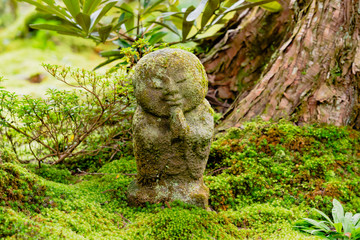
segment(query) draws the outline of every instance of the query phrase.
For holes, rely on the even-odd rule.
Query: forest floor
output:
[[[12,239],[320,239],[300,232],[294,226],[295,222],[305,217],[320,219],[322,217],[310,209],[314,207],[330,214],[332,206],[333,197],[342,202],[346,211],[360,212],[360,176],[358,170],[360,166],[360,143],[359,132],[347,128],[328,126],[308,126],[300,127],[288,122],[273,123],[265,122],[250,122],[241,129],[233,129],[223,136],[218,136],[213,143],[204,179],[205,183],[210,188],[210,211],[177,202],[166,204],[149,205],[143,208],[132,208],[127,205],[126,196],[127,187],[135,177],[136,167],[134,157],[130,154],[109,162],[103,159],[99,167],[93,167],[102,160],[95,157],[83,158],[76,165],[85,172],[96,172],[96,174],[74,174],[73,166],[69,164],[51,166],[44,164],[39,168],[35,165],[21,165],[14,162],[0,164],[0,190],[4,193],[0,197],[0,237]]]

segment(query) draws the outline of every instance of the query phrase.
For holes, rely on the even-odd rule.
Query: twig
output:
[[[127,176],[135,176],[138,174],[126,173],[91,173],[83,171],[78,168],[77,167],[77,172],[78,170],[79,174],[74,174],[78,176],[89,175],[108,175],[115,174]]]
[[[208,173],[207,175],[212,175],[217,172],[228,169],[230,167],[222,167],[224,168],[217,169],[213,171]]]
[[[165,201],[166,206],[170,209],[172,209],[168,201]]]
[[[116,212],[114,213],[120,215],[123,220],[127,221],[131,224],[133,223],[128,219],[123,216],[123,214]]]
[[[100,193],[102,193],[103,194],[109,192],[116,191],[116,189],[110,189],[106,190]]]

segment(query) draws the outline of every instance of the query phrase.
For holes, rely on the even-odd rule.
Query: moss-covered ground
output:
[[[150,205],[144,208],[127,207],[126,196],[127,185],[135,178],[136,168],[133,156],[129,155],[105,164],[92,175],[72,175],[66,166],[44,166],[40,169],[32,165],[21,165],[14,163],[0,163],[0,238],[9,239],[318,239],[297,231],[292,227],[294,222],[302,217],[321,218],[309,209],[315,207],[329,214],[332,206],[331,201],[334,197],[343,203],[346,211],[360,212],[360,173],[360,145],[359,132],[344,127],[324,126],[296,126],[288,122],[273,123],[265,122],[251,122],[238,129],[233,129],[214,139],[205,177],[205,183],[210,189],[210,206],[211,212],[178,202]]]

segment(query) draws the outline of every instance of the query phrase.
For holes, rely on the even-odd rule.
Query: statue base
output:
[[[195,205],[204,209],[208,209],[209,190],[204,184],[202,179],[200,180],[188,182],[183,182],[172,180],[167,179],[166,181],[159,181],[149,185],[144,186],[138,183],[138,179],[134,181],[128,186],[127,199],[130,206],[143,206],[147,203],[155,204],[158,203],[171,202],[177,200],[181,201],[185,203]]]

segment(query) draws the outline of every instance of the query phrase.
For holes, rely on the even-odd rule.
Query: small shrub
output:
[[[45,69],[56,78],[68,85],[79,89],[71,91],[63,91],[52,89],[48,90],[45,98],[35,98],[28,96],[20,97],[13,93],[0,89],[0,128],[8,138],[8,145],[12,147],[16,156],[19,149],[24,150],[40,163],[45,162],[56,164],[62,163],[68,158],[76,158],[80,161],[89,160],[96,163],[96,155],[104,155],[104,162],[128,148],[126,143],[130,140],[131,119],[134,109],[134,101],[132,86],[127,79],[126,70],[122,69],[103,75],[99,75],[94,72],[76,69],[64,68],[58,66],[44,65]],[[12,137],[14,131],[18,135]],[[14,144],[21,141],[22,145]],[[94,166],[98,168],[103,164]]]

